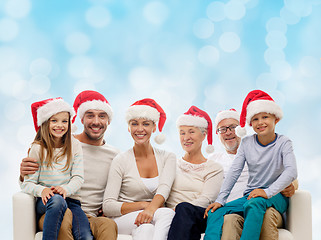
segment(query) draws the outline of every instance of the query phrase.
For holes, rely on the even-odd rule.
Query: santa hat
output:
[[[214,148],[212,144],[212,123],[211,119],[208,114],[195,106],[191,106],[187,112],[186,112],[178,118],[176,123],[177,127],[182,126],[193,126],[197,127],[206,128],[207,130],[207,137],[208,145],[206,148],[206,153],[210,153],[214,152]]]
[[[239,121],[240,117],[240,115],[235,109],[231,108],[232,109],[220,111],[216,116],[214,125],[215,123],[216,134],[217,132],[218,125],[222,120],[231,118],[236,120]]]
[[[52,98],[36,102],[31,105],[32,116],[33,116],[35,130],[38,131],[41,125],[49,119],[54,115],[61,112],[69,112],[71,119],[74,115],[74,111],[72,107],[61,98],[57,98]]]
[[[78,95],[75,99],[73,106],[76,113],[76,115],[74,118],[78,115],[80,119],[82,119],[86,111],[91,110],[89,109],[97,110],[101,110],[106,112],[108,116],[109,122],[108,120],[109,125],[111,121],[113,116],[113,112],[111,107],[109,103],[103,95],[95,91],[90,90],[86,90],[78,94]]]
[[[162,129],[166,120],[166,115],[164,111],[155,101],[155,100],[148,98],[146,98],[141,100],[137,101],[128,108],[126,115],[126,120],[129,124],[129,121],[133,119],[137,119],[141,118],[153,121],[154,123],[158,122],[159,133],[160,132],[162,132]],[[165,134],[161,134],[157,136],[154,139],[156,143],[161,144],[165,141]]]
[[[247,95],[243,103],[242,110],[240,117],[240,124],[241,125],[236,128],[236,134],[241,137],[245,136],[242,132],[245,126],[246,122],[251,126],[251,120],[253,116],[259,113],[264,112],[275,115],[276,119],[282,119],[283,115],[283,114],[282,110],[268,94],[263,91],[259,90],[253,90]]]

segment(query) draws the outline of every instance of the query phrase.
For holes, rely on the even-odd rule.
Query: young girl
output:
[[[83,182],[83,171],[82,150],[79,142],[71,136],[71,118],[74,113],[73,109],[61,98],[55,98],[33,103],[31,107],[35,128],[37,132],[36,136],[29,150],[29,157],[37,159],[40,168],[33,174],[25,177],[23,184],[21,185],[22,191],[37,196],[36,205],[37,220],[45,213],[43,229],[43,239],[57,239],[62,221],[67,207],[71,210],[73,215],[72,231],[75,239],[93,239],[88,220],[81,208],[80,197],[78,192]]]

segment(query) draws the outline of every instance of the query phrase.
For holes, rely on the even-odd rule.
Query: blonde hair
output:
[[[67,156],[67,160],[65,165],[63,169],[63,171],[67,171],[70,166],[70,164],[72,160],[72,155],[71,132],[71,125],[70,112],[69,114],[68,125],[68,129],[66,133],[63,135],[62,140],[63,146],[61,151],[55,157],[54,154],[55,144],[52,135],[50,134],[49,127],[49,122],[51,118],[50,118],[42,124],[37,132],[37,133],[33,142],[40,145],[41,152],[40,153],[40,161],[42,166],[46,161],[47,163],[47,167],[52,167],[53,163],[57,163],[62,156]],[[45,153],[45,149],[47,153],[45,158],[44,160]]]

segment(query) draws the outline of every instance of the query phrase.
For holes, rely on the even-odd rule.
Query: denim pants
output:
[[[81,208],[80,201],[70,198],[64,199],[60,194],[56,194],[48,200],[47,205],[43,205],[41,197],[37,198],[36,206],[37,220],[44,214],[46,214],[43,225],[43,240],[52,240],[57,239],[62,221],[67,207],[71,210],[73,216],[72,227],[72,232],[75,239],[93,239],[93,237],[90,229],[90,225],[87,217]]]
[[[168,235],[168,240],[180,240],[178,239],[187,240],[198,240],[201,238],[201,234],[205,232],[206,226],[206,219],[203,218],[205,210],[206,209],[186,202],[182,202],[176,206],[175,211],[175,215],[172,221]]]
[[[222,233],[222,228],[224,221],[224,215],[234,213],[244,216],[244,224],[242,233],[241,240],[247,239],[248,240],[259,240],[262,225],[265,212],[268,207],[273,207],[282,214],[287,210],[289,202],[288,198],[279,193],[271,198],[267,199],[261,197],[253,198],[247,200],[248,195],[228,203],[224,206],[218,209],[214,212],[209,211],[208,216],[207,225],[204,240],[220,240]]]

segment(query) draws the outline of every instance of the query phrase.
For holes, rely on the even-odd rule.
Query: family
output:
[[[143,99],[134,103],[127,109],[126,118],[128,129],[134,143],[133,147],[123,153],[105,142],[104,135],[113,117],[113,112],[110,104],[102,94],[88,90],[80,93],[76,98],[72,107],[61,98],[53,98],[33,103],[31,107],[36,136],[28,152],[28,156],[22,160],[20,171],[20,184],[23,191],[36,197],[36,213],[39,230],[43,230],[43,239],[117,239],[117,234],[129,234],[134,240],[200,239],[203,232],[205,240],[218,239],[278,239],[277,228],[283,225],[284,216],[289,204],[289,199],[298,187],[296,162],[291,140],[285,136],[275,132],[275,126],[283,117],[283,111],[268,94],[260,90],[253,90],[245,97],[240,115],[235,109],[224,110],[218,113],[213,124],[209,114],[193,105],[176,120],[180,142],[185,154],[179,158],[173,153],[153,147],[150,142],[151,137],[158,129],[159,135],[155,137],[155,142],[160,143],[164,140],[161,132],[166,120],[166,114],[159,104],[152,99]],[[223,153],[215,153],[213,147],[213,128],[225,149]],[[77,115],[83,125],[83,132],[77,135],[72,134],[73,124]],[[245,128],[246,123],[254,129],[254,134],[246,136]],[[202,145],[205,138],[208,144],[206,148],[207,158],[202,154]]]

